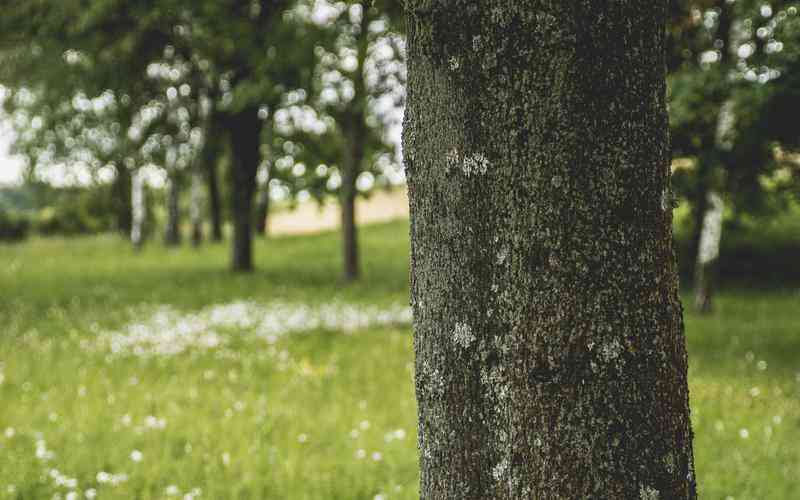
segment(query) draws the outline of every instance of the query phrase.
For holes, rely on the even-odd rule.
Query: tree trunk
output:
[[[132,230],[132,202],[131,198],[132,192],[132,181],[131,174],[127,167],[121,162],[115,166],[116,174],[112,188],[114,208],[116,212],[116,221],[117,230],[124,234],[130,234]]]
[[[422,499],[696,499],[688,402],[686,350],[671,233],[672,213],[668,193],[670,155],[665,101],[664,30],[667,2],[647,0],[513,3],[499,0],[438,2],[408,1],[409,74],[404,146],[411,212],[411,278],[414,319]]]
[[[722,230],[722,219],[724,208],[724,204],[720,195],[714,191],[709,191],[707,202],[707,209],[704,215],[695,268],[695,306],[698,311],[704,314],[712,311],[712,299],[718,266],[717,265],[719,255]]]
[[[267,238],[269,229],[268,222],[270,203],[269,183],[272,177],[273,159],[272,147],[273,139],[272,116],[264,120],[265,136],[265,143],[268,148],[266,153],[267,157],[262,168],[261,174],[258,177],[258,196],[256,205],[255,224],[256,233],[261,236]]]
[[[717,161],[711,164],[711,171],[706,178],[701,181],[703,188],[701,192],[705,197],[698,210],[700,216],[699,233],[697,237],[696,258],[694,270],[695,308],[700,314],[709,314],[712,310],[713,296],[716,286],[722,229],[722,220],[724,209],[724,203],[720,194],[710,186],[725,184],[718,179],[725,175],[725,171]],[[728,99],[720,108],[717,120],[717,127],[715,140],[716,158],[724,158],[724,153],[730,152],[733,146],[733,139],[731,135],[734,130],[735,115],[733,101]]]
[[[144,177],[141,172],[137,170],[132,176],[131,191],[130,197],[132,206],[131,209],[132,216],[131,233],[131,241],[135,249],[139,250],[143,245],[145,237],[146,209],[145,188]]]
[[[216,113],[212,113],[208,120],[208,128],[205,134],[203,148],[202,158],[206,171],[211,229],[211,240],[215,242],[221,242],[223,238],[222,227],[222,210],[218,176],[218,167],[221,151],[221,136],[223,132],[220,122],[220,115]]]
[[[192,172],[191,181],[191,199],[190,214],[192,229],[192,235],[191,239],[193,247],[198,247],[202,244],[203,238],[203,185],[202,174],[196,169]]]
[[[358,279],[360,270],[359,262],[358,241],[356,220],[355,201],[357,192],[356,183],[358,169],[354,157],[356,153],[352,144],[352,140],[349,140],[345,147],[345,155],[342,162],[343,170],[340,197],[343,262],[343,279],[348,282]]]
[[[270,205],[270,199],[268,182],[260,186],[256,207],[256,233],[266,238],[268,235],[268,221]]]
[[[166,246],[177,246],[181,243],[180,226],[180,210],[179,206],[180,190],[180,184],[177,178],[177,174],[173,172],[169,177],[167,183],[167,221],[165,231],[165,236],[164,240]]]
[[[343,279],[348,282],[357,280],[360,275],[360,265],[355,202],[357,195],[357,187],[356,182],[361,171],[365,152],[366,130],[366,112],[367,100],[364,70],[368,47],[368,28],[370,20],[369,14],[371,7],[369,2],[362,2],[362,16],[356,40],[357,44],[357,65],[352,75],[354,90],[354,96],[344,117],[343,130],[345,142],[342,161],[342,181],[340,195],[343,262]]]
[[[698,163],[696,169],[696,185],[691,196],[691,212],[692,228],[689,241],[688,252],[689,257],[687,259],[690,263],[688,268],[689,276],[696,275],[697,269],[697,255],[699,254],[700,242],[702,232],[703,222],[707,209],[708,195],[711,189],[712,178],[712,174],[710,166],[713,161],[708,155],[701,155],[698,159]]]
[[[232,163],[231,168],[231,190],[233,229],[232,260],[231,264],[232,270],[244,272],[253,270],[252,249],[252,203],[256,185],[256,177],[260,156],[260,135],[263,122],[258,118],[258,107],[249,107],[229,117],[229,131],[231,142]]]
[[[726,153],[731,151],[734,139],[732,135],[735,121],[734,102],[729,95],[719,105],[713,148],[709,153],[702,155],[698,169],[698,187],[693,215],[694,225],[692,241],[695,258],[693,272],[694,277],[695,309],[702,314],[711,313],[718,268],[717,264],[720,248],[724,203],[722,198],[714,188],[725,184],[719,180],[725,173],[722,161]],[[720,50],[720,63],[716,70],[725,73],[737,59],[733,57],[735,48],[732,42],[733,26],[733,6],[730,2],[719,0],[719,23],[716,36],[721,43]]]

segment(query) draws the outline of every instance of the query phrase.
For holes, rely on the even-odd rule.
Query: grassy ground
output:
[[[0,499],[98,498],[400,499],[418,498],[411,338],[408,326],[388,324],[344,332],[324,322],[310,331],[271,338],[260,334],[272,317],[268,304],[328,304],[387,309],[407,302],[407,222],[368,227],[362,232],[366,279],[358,285],[343,287],[338,280],[338,237],[334,234],[279,238],[257,244],[258,272],[244,277],[226,273],[227,248],[220,246],[169,251],[154,245],[135,256],[125,243],[109,237],[68,240],[37,240],[0,250]],[[703,499],[787,499],[796,497],[800,453],[800,291],[786,286],[769,290],[729,289],[720,295],[714,316],[702,318],[686,314],[697,472]],[[167,356],[114,350],[108,340],[131,332],[130,324],[166,331],[182,320],[217,332],[225,342],[213,348],[189,345],[186,351]],[[259,325],[232,323],[216,314],[245,299],[265,320]],[[173,323],[147,323],[166,304]]]

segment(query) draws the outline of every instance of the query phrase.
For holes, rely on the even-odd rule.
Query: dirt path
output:
[[[321,207],[316,201],[310,201],[299,205],[297,209],[292,211],[287,210],[275,213],[269,222],[271,234],[305,234],[337,229],[339,227],[340,213],[338,203],[332,200]],[[407,192],[403,187],[388,191],[377,191],[367,199],[361,198],[356,201],[356,208],[357,220],[358,224],[381,222],[401,218],[407,218],[409,214]]]

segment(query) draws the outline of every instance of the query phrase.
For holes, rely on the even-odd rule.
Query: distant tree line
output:
[[[245,271],[253,267],[251,235],[267,233],[271,200],[337,199],[341,206],[343,277],[355,280],[360,270],[354,199],[388,182],[385,173],[395,167],[397,153],[387,135],[405,101],[405,40],[400,1],[259,0],[194,1],[176,0],[62,0],[56,8],[45,3],[16,0],[0,21],[0,84],[4,85],[6,115],[18,133],[14,150],[27,159],[30,180],[47,165],[59,164],[87,170],[108,180],[115,203],[115,227],[141,244],[153,228],[136,227],[154,219],[147,208],[155,204],[145,173],[156,169],[165,181],[157,196],[164,218],[164,243],[180,244],[182,227],[190,227],[191,242],[223,239],[223,220],[231,228],[231,268]],[[743,214],[776,215],[800,192],[798,116],[800,112],[800,6],[797,1],[672,0],[666,29],[673,178],[663,204],[687,203],[691,208],[690,246],[699,309],[710,310],[722,230],[735,225]]]

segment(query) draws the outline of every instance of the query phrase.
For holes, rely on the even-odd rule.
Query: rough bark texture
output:
[[[231,142],[232,163],[231,168],[231,190],[233,229],[232,257],[231,266],[234,271],[249,271],[253,269],[252,248],[252,205],[256,184],[256,177],[260,155],[259,150],[261,129],[263,122],[258,118],[258,107],[249,107],[229,117],[229,131]]]
[[[343,261],[343,276],[346,281],[353,281],[359,278],[360,268],[355,201],[358,193],[356,184],[364,160],[366,137],[366,112],[367,100],[364,77],[364,67],[368,48],[369,2],[362,2],[363,12],[357,39],[357,65],[353,73],[354,96],[343,116],[344,148],[342,162],[342,182],[340,196]]]
[[[144,177],[139,171],[135,171],[132,177],[130,198],[131,202],[132,221],[131,226],[131,242],[136,250],[141,249],[145,238],[145,226],[147,214],[146,211],[145,188]]]
[[[181,241],[180,226],[180,209],[179,205],[180,193],[180,183],[173,172],[167,183],[167,219],[164,240],[166,246],[175,246],[179,245]]]
[[[686,352],[671,233],[668,132],[665,104],[664,35],[666,0],[477,2],[469,0],[411,0],[407,5],[409,72],[404,148],[411,206],[412,278],[422,499],[688,499],[696,498],[688,401]]]

